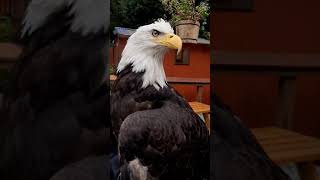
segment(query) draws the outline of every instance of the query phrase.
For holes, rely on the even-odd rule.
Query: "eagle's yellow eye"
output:
[[[159,36],[160,32],[156,30],[152,30],[152,35],[155,37]]]

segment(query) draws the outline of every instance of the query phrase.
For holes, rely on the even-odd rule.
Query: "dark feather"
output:
[[[213,131],[213,163],[214,179],[225,180],[289,180],[289,178],[268,156],[258,142],[255,137],[248,128],[244,126],[240,119],[235,116],[233,112],[214,95],[212,98]]]
[[[110,134],[109,109],[109,88],[105,81],[107,60],[105,55],[108,35],[106,28],[109,23],[107,16],[108,5],[107,1],[99,0],[95,4],[85,0],[59,0],[55,1],[47,0],[33,0],[29,6],[24,23],[24,34],[22,34],[24,48],[21,56],[11,72],[11,76],[3,93],[3,102],[1,107],[0,136],[0,179],[24,180],[39,180],[48,179],[59,170],[68,164],[93,155],[103,155],[108,153],[109,149],[108,139]],[[100,14],[98,22],[89,20]],[[83,6],[89,2],[94,5]],[[88,12],[94,12],[88,17]],[[101,4],[106,6],[97,7]]]
[[[67,166],[55,174],[50,180],[99,180],[108,179],[110,176],[109,171],[106,169],[110,169],[110,167],[108,163],[109,157],[107,156],[95,156],[93,157],[89,157],[83,160],[74,163]]]
[[[195,114],[185,99],[181,96],[170,86],[157,90],[152,86],[141,88],[143,72],[139,73],[135,73],[131,71],[131,66],[127,66],[124,70],[119,73],[112,89],[111,101],[112,105],[111,110],[111,117],[116,138],[120,132],[118,140],[122,166],[124,166],[137,157],[143,165],[148,167],[148,173],[153,177],[159,177],[159,179],[197,179],[208,178],[209,174],[209,146],[208,131],[204,123],[199,116]]]

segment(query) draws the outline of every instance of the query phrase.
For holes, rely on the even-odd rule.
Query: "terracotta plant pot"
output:
[[[180,22],[179,20],[175,27],[176,30],[176,34],[182,39],[183,43],[197,43],[198,36],[199,34],[200,24],[198,21],[190,20],[181,20]]]

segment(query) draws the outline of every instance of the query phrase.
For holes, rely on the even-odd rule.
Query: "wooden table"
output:
[[[252,129],[253,134],[255,135],[257,139],[271,159],[279,165],[284,164],[293,163],[297,164],[301,179],[302,180],[320,180],[320,176],[317,173],[315,167],[314,162],[320,160],[320,140],[318,139],[287,130],[274,127],[268,127],[266,128],[258,128]]]
[[[6,68],[10,67],[15,63],[22,51],[22,48],[15,44],[11,43],[0,43],[0,68]]]
[[[171,84],[189,85],[193,85],[197,87],[197,96],[196,100],[199,102],[202,102],[203,100],[203,96],[204,86],[206,85],[210,85],[210,78],[193,78],[175,77],[167,77],[167,82]],[[112,81],[116,80],[117,77],[114,75],[110,75],[110,81]]]
[[[206,104],[198,102],[189,102],[190,105],[195,113],[199,114],[203,114],[205,122],[206,125],[210,133],[210,123],[211,125],[210,116],[210,106]]]

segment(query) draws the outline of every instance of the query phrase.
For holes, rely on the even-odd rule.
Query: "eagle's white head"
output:
[[[127,65],[132,64],[133,68],[133,72],[144,72],[143,79],[143,83],[142,88],[152,85],[157,89],[163,88],[167,85],[165,73],[164,69],[163,64],[164,57],[168,49],[177,49],[179,54],[182,47],[182,42],[179,36],[175,35],[173,30],[170,24],[162,19],[161,19],[151,24],[139,27],[134,34],[131,35],[127,42],[126,46],[123,51],[121,60],[120,60],[117,71],[121,72]]]

